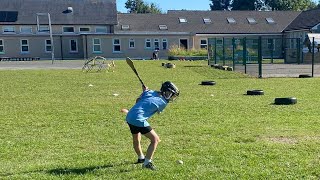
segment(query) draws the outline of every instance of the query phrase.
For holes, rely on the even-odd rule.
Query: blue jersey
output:
[[[140,127],[145,127],[150,126],[147,120],[153,115],[157,112],[159,113],[162,112],[167,105],[168,103],[158,92],[151,90],[146,90],[141,94],[140,99],[129,111],[126,117],[126,120],[129,124]]]

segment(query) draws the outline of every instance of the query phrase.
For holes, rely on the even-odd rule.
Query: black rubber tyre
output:
[[[264,91],[262,90],[248,90],[247,93],[247,95],[264,95]]]
[[[167,63],[166,66],[168,68],[173,68],[174,65],[171,63]]]
[[[311,78],[312,76],[308,74],[303,74],[299,75],[299,78]]]
[[[214,81],[202,81],[200,85],[215,85],[217,83]]]
[[[287,105],[296,104],[297,102],[297,98],[293,97],[289,97],[285,98],[275,98],[275,100],[274,104],[279,105]]]

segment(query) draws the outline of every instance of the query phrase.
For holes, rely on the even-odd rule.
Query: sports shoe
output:
[[[145,159],[138,159],[137,162],[133,163],[135,164],[144,163]]]
[[[146,165],[144,165],[143,163],[142,168],[146,168],[152,170],[156,170],[156,167],[152,164],[154,163],[150,162]]]

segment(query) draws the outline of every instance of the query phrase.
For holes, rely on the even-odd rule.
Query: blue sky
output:
[[[161,10],[165,12],[168,10],[179,10],[183,9],[190,10],[209,10],[210,8],[209,4],[212,2],[209,0],[144,0],[144,2],[151,3],[155,3]],[[128,0],[116,0],[117,2],[117,7],[118,11],[123,12],[127,12],[127,10],[125,7],[125,2]],[[317,3],[319,1],[317,0],[312,0]]]
[[[166,12],[168,10],[179,10],[183,9],[190,10],[209,10],[210,8],[209,4],[212,2],[209,0],[144,0],[144,2],[151,3],[155,3],[161,10]],[[117,0],[117,7],[118,11],[122,12],[126,12],[127,10],[125,7],[125,2],[128,0]]]

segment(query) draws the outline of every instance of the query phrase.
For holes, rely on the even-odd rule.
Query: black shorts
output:
[[[148,133],[152,130],[151,126],[143,127],[139,127],[132,125],[128,123],[130,130],[132,134],[137,134],[139,133],[144,134]]]

